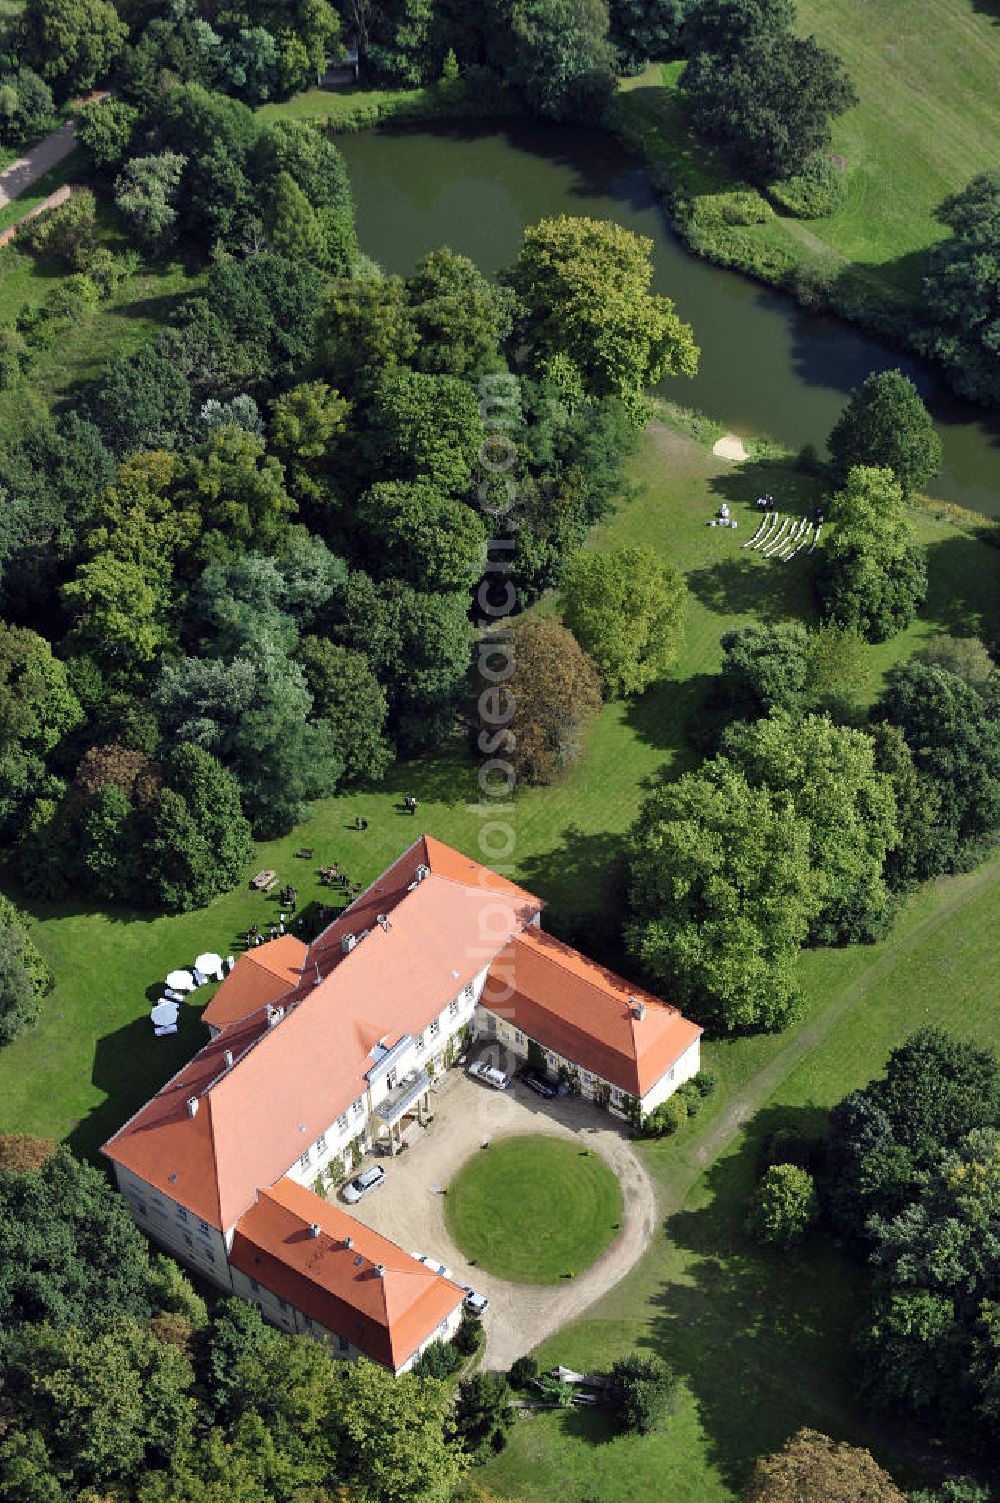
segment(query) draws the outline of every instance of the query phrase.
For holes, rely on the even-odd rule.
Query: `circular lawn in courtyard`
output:
[[[445,1204],[447,1225],[454,1242],[470,1261],[493,1275],[515,1282],[539,1284],[554,1283],[586,1270],[618,1234],[624,1202],[617,1178],[597,1154],[576,1142],[542,1135],[526,1135],[499,1140],[473,1154],[449,1185]]]

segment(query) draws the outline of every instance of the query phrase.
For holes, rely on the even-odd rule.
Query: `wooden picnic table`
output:
[[[256,874],[251,881],[251,887],[260,891],[268,891],[277,883],[277,873],[271,869],[264,869]]]

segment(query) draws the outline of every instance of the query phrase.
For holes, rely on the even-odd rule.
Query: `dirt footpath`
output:
[[[39,142],[0,174],[0,209],[24,192],[35,182],[71,152],[75,144],[75,122],[69,121]]]
[[[459,1283],[471,1285],[491,1300],[483,1325],[487,1336],[483,1364],[500,1370],[577,1316],[621,1279],[647,1250],[657,1225],[657,1210],[653,1187],[615,1117],[575,1097],[544,1102],[517,1081],[503,1094],[486,1088],[455,1069],[436,1082],[431,1096],[434,1121],[411,1138],[411,1146],[394,1159],[381,1159],[387,1171],[386,1183],[352,1210],[358,1218],[414,1254],[426,1254],[447,1265]],[[444,1221],[445,1196],[441,1193],[466,1159],[486,1142],[518,1134],[541,1134],[573,1138],[585,1133],[587,1144],[603,1157],[622,1183],[625,1213],[619,1235],[593,1266],[569,1282],[545,1286],[512,1284],[469,1265],[450,1239]]]

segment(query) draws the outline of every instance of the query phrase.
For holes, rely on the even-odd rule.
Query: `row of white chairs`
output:
[[[768,512],[762,520],[756,533],[743,547],[759,550],[764,557],[775,557],[782,561],[790,561],[806,548],[810,554],[814,550],[819,540],[822,524],[815,525],[807,518],[797,518],[777,512]]]

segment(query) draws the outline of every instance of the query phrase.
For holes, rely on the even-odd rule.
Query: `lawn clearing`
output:
[[[822,1129],[830,1106],[881,1071],[889,1051],[914,1029],[930,1021],[994,1046],[1000,1044],[1000,993],[992,937],[1000,920],[1000,858],[974,873],[933,883],[910,899],[890,938],[875,946],[807,952],[801,959],[806,1015],[783,1035],[706,1045],[703,1061],[719,1078],[719,1089],[700,1116],[669,1141],[635,1145],[658,1190],[662,1227],[644,1261],[579,1320],[545,1343],[537,1354],[541,1366],[603,1367],[628,1350],[654,1351],[672,1364],[683,1382],[676,1413],[663,1435],[610,1441],[598,1416],[535,1415],[519,1420],[506,1450],[488,1465],[484,1481],[498,1495],[538,1503],[575,1503],[584,1495],[609,1503],[662,1503],[667,1476],[671,1503],[731,1503],[743,1491],[754,1457],[777,1448],[802,1424],[871,1449],[905,1487],[935,1477],[934,1464],[915,1433],[858,1403],[851,1340],[864,1304],[864,1273],[818,1235],[792,1255],[763,1249],[746,1237],[743,1222],[761,1143],[778,1126],[813,1133]]]
[[[859,97],[859,104],[833,123],[831,151],[848,175],[846,200],[832,216],[805,222],[783,214],[739,232],[763,273],[780,282],[790,264],[813,264],[847,270],[854,293],[881,306],[902,305],[918,293],[929,247],[947,233],[934,216],[939,203],[1000,160],[1000,30],[993,7],[970,0],[912,0],[903,11],[890,0],[798,0],[796,31],[814,35],[844,61]],[[718,153],[696,141],[677,84],[683,65],[674,63],[622,82],[622,98],[628,132],[658,174],[689,197],[736,187],[737,176]]]
[[[545,926],[619,969],[626,964],[619,941],[622,898],[621,841],[648,787],[698,761],[686,737],[720,662],[720,634],[751,619],[812,619],[811,564],[803,556],[786,565],[741,550],[757,523],[753,498],[768,490],[788,512],[813,503],[819,488],[780,461],[733,466],[673,426],[650,426],[631,468],[638,493],[592,534],[591,547],[645,540],[685,570],[691,591],[686,641],[674,673],[635,701],[606,705],[591,731],[585,757],[558,787],[521,790],[507,818],[514,832],[513,874],[546,900]],[[34,935],[58,977],[39,1026],[0,1052],[0,1127],[68,1138],[79,1152],[90,1155],[206,1038],[197,1017],[209,994],[184,1007],[178,1036],[154,1041],[148,1022],[149,999],[167,972],[205,950],[234,954],[251,922],[270,923],[278,904],[242,886],[195,913],[166,917],[97,908],[84,899],[53,906],[28,901],[9,881],[4,887],[36,917]],[[475,769],[460,738],[436,757],[394,767],[382,785],[317,803],[311,819],[280,840],[258,845],[244,876],[269,866],[301,890],[300,904],[330,900],[330,890],[320,886],[317,867],[337,860],[353,879],[370,882],[423,830],[488,863],[495,858],[479,841],[485,820]],[[930,610],[903,637],[869,650],[862,701],[876,694],[885,670],[934,632],[980,621],[987,638],[1000,632],[995,575],[997,554],[964,529],[926,513],[915,513],[929,550]],[[815,951],[802,964],[831,965],[840,976],[871,951]],[[773,1040],[746,1040],[737,1051],[749,1077]],[[740,521],[740,531],[707,527],[708,518],[724,498]],[[293,854],[303,846],[315,847],[315,861],[306,864]],[[420,801],[415,819],[402,808],[406,793]],[[363,834],[353,828],[356,813],[370,822]]]
[[[445,1209],[448,1231],[469,1260],[495,1276],[519,1283],[548,1284],[565,1280],[588,1268],[613,1240],[619,1228],[623,1209],[622,1193],[616,1177],[596,1153],[573,1143],[538,1134],[497,1141],[475,1153],[448,1187]]]

